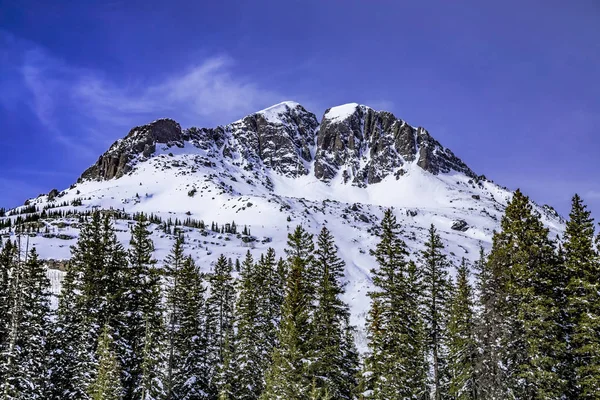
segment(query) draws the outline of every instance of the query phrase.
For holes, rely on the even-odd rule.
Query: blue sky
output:
[[[0,206],[13,206],[49,189],[67,187],[115,140],[125,135],[131,127],[162,117],[173,117],[185,126],[212,126],[230,122],[247,114],[283,100],[296,100],[320,116],[327,107],[354,101],[390,111],[414,125],[426,127],[433,136],[463,159],[474,170],[512,189],[520,187],[536,201],[553,205],[563,214],[568,213],[571,194],[579,192],[600,218],[600,18],[600,4],[597,0],[559,1],[353,1],[349,0],[285,1],[105,1],[0,1],[0,133],[2,153],[0,157]]]

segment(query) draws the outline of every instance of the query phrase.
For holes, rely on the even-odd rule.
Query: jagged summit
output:
[[[213,157],[222,157],[251,167],[262,167],[288,177],[295,177],[313,173],[315,177],[324,182],[338,181],[358,186],[378,183],[391,174],[398,179],[406,173],[408,164],[413,164],[433,174],[459,172],[471,177],[477,176],[466,164],[438,142],[423,128],[415,128],[386,111],[377,111],[367,106],[356,103],[344,104],[327,109],[319,123],[316,116],[295,101],[285,101],[249,115],[228,125],[212,128],[191,128],[184,130],[172,119],[163,119],[132,129],[125,138],[114,143],[109,150],[98,159],[97,163],[84,172],[80,180],[108,180],[121,177],[130,172],[135,164],[152,156],[155,152],[157,143],[182,147],[185,141],[191,141],[198,148],[211,149]]]
[[[343,120],[349,117],[356,112],[357,107],[368,107],[366,106],[360,105],[357,103],[348,103],[338,106],[332,107],[326,110],[323,117],[324,120],[332,121],[336,121]]]
[[[317,152],[315,158],[315,174],[319,179],[330,181],[340,173],[344,183],[349,182],[359,185],[377,183],[391,174],[399,178],[406,173],[406,165],[414,162],[423,169],[433,174],[446,173],[454,171],[463,173],[471,177],[475,177],[475,173],[448,149],[445,148],[438,142],[423,128],[415,128],[386,111],[376,111],[370,107],[353,103],[331,108],[326,111],[320,125],[317,140]]]
[[[281,122],[281,115],[284,114],[291,112],[289,111],[299,107],[303,110],[306,111],[299,103],[292,101],[285,101],[266,108],[255,113],[263,116],[267,121],[276,123]]]
[[[109,180],[113,178],[118,178],[129,172],[132,166],[131,163],[136,155],[140,154],[144,157],[150,157],[156,150],[156,143],[175,144],[181,144],[184,139],[184,137],[180,124],[173,120],[165,118],[157,120],[145,125],[136,127],[130,130],[126,137],[113,143],[107,152],[100,156],[97,162],[83,173],[79,180]]]

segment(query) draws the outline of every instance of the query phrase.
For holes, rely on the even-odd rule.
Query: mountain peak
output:
[[[305,112],[309,112],[299,103],[294,101],[284,101],[250,114],[241,119],[234,122],[234,124],[242,121],[246,118],[257,115],[263,116],[266,121],[273,123],[283,123],[281,116],[282,115],[289,113],[293,110],[299,109]]]
[[[438,142],[423,128],[415,128],[386,111],[377,111],[368,106],[355,103],[342,104],[326,110],[321,121],[296,101],[284,101],[249,115],[226,126],[214,128],[191,128],[183,131],[178,123],[171,119],[160,119],[145,125],[133,128],[124,138],[115,142],[105,154],[81,176],[80,180],[108,180],[120,177],[130,172],[136,163],[147,159],[154,155],[157,143],[182,147],[188,142],[198,148],[210,150],[213,157],[222,158],[225,162],[245,165],[245,169],[264,168],[289,177],[296,177],[314,172],[315,177],[324,182],[334,181],[361,187],[379,182],[391,175],[398,179],[409,171],[412,163],[433,175],[455,171],[471,177],[476,176],[465,163]]]
[[[367,107],[361,105],[357,103],[348,103],[344,104],[338,106],[332,107],[326,110],[323,118],[329,121],[341,121],[349,117],[356,112],[357,107]]]
[[[119,178],[131,170],[130,162],[137,156],[141,154],[145,158],[150,157],[156,150],[156,144],[159,143],[171,144],[178,143],[182,144],[183,138],[183,134],[180,124],[172,119],[167,118],[163,118],[142,126],[135,127],[129,132],[125,138],[118,140],[111,146],[107,152],[100,156],[97,162],[83,173],[79,180],[109,180],[115,177]]]
[[[407,172],[409,164],[415,163],[419,167],[433,174],[446,173],[453,171],[459,172],[471,177],[476,176],[462,161],[428,134],[423,128],[416,129],[387,111],[376,111],[370,107],[354,103],[349,103],[326,110],[320,125],[317,138],[317,150],[315,158],[315,175],[320,179],[326,181],[340,179],[345,183],[361,186],[380,182],[389,175],[394,175],[398,179]]]

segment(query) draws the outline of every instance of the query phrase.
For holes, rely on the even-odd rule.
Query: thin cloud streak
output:
[[[183,126],[200,125],[214,125],[226,123],[287,98],[277,93],[263,88],[248,78],[233,73],[235,61],[223,55],[210,58],[159,81],[124,85],[105,77],[101,72],[68,65],[34,44],[13,38],[2,42],[5,47],[0,52],[13,55],[2,60],[19,60],[21,64],[18,68],[21,83],[20,96],[27,95],[23,100],[51,137],[77,154],[89,157],[95,154],[134,125],[163,117],[171,117],[181,122]],[[13,67],[4,64],[0,68]]]

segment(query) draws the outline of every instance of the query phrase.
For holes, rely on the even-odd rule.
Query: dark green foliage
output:
[[[212,366],[210,386],[209,392],[215,395],[218,393],[217,383],[216,379],[217,373],[223,364],[226,338],[230,336],[233,328],[234,318],[235,287],[232,275],[233,265],[222,254],[215,264],[213,273],[208,276],[208,280],[210,284],[210,294],[206,302],[206,336],[209,355],[209,364]]]
[[[594,244],[594,230],[593,221],[580,196],[574,195],[572,202],[572,206],[564,237],[563,255],[564,259],[564,269],[567,274],[566,291],[566,329],[568,337],[569,353],[565,370],[569,384],[569,394],[571,398],[588,399],[597,399],[600,392],[600,259]]]
[[[456,283],[453,297],[451,301],[450,316],[448,324],[447,343],[448,348],[447,369],[450,381],[448,391],[451,398],[459,400],[473,400],[477,399],[475,367],[476,367],[477,347],[475,336],[474,306],[472,289],[469,282],[469,270],[463,258],[463,263],[458,269]]]
[[[131,218],[121,211],[71,213],[83,226],[64,279],[56,319],[50,319],[48,279],[34,251],[21,261],[17,244],[0,241],[0,397],[8,399],[122,399],[130,400],[297,399],[486,399],[597,399],[600,392],[600,263],[592,218],[580,198],[576,195],[561,247],[556,247],[527,198],[517,191],[507,208],[488,260],[483,253],[476,264],[477,300],[470,285],[467,264],[459,266],[454,288],[446,273],[451,269],[437,231],[432,225],[424,251],[410,256],[392,211],[386,210],[379,232],[380,240],[372,254],[379,265],[372,270],[374,287],[367,329],[368,349],[362,374],[357,380],[358,358],[347,304],[343,303],[345,266],[327,228],[322,229],[315,248],[312,235],[299,226],[288,237],[287,259],[277,261],[273,248],[255,260],[249,251],[242,264],[222,255],[207,278],[211,292],[204,287],[204,276],[191,258],[185,256],[181,225],[202,223],[137,214],[128,252],[118,242],[109,216]],[[155,267],[150,228],[152,223],[179,236],[163,270]],[[66,210],[34,212],[15,216],[19,230],[32,231],[27,219],[68,215]],[[236,224],[212,225],[215,232],[236,233]],[[237,284],[232,274],[234,269],[241,274]]]
[[[97,369],[94,380],[90,386],[88,393],[90,400],[121,400],[123,395],[123,388],[121,384],[121,376],[120,369],[116,354],[113,348],[113,340],[109,332],[109,327],[105,326],[98,342],[97,359]]]
[[[204,294],[206,290],[203,283],[202,275],[191,257],[186,257],[181,268],[172,270],[174,284],[169,293],[169,305],[172,321],[171,342],[172,387],[171,395],[173,399],[205,399],[209,390],[209,377],[212,372],[209,360],[206,333],[204,327]],[[176,253],[177,244],[172,254]]]
[[[162,362],[161,358],[161,349],[164,343],[163,338],[163,320],[161,304],[160,277],[154,266],[156,262],[152,257],[154,247],[148,228],[149,224],[145,216],[141,214],[132,230],[128,254],[129,268],[125,271],[123,290],[119,295],[121,309],[117,331],[116,345],[121,364],[123,376],[124,399],[136,399],[143,394],[152,398],[156,398],[158,389],[154,383]]]
[[[96,211],[91,214],[90,220],[83,224],[77,244],[72,247],[72,256],[63,285],[63,290],[60,297],[57,321],[51,338],[52,356],[52,395],[58,399],[67,397],[78,398],[85,398],[89,385],[93,380],[96,372],[95,357],[101,327],[106,325],[114,331],[117,337],[120,333],[121,321],[127,262],[126,253],[117,238],[108,214],[103,215]]]
[[[235,373],[235,383],[230,383],[226,389],[231,398],[248,399],[257,399],[264,387],[263,373],[266,366],[264,360],[271,351],[265,350],[265,340],[269,330],[268,321],[265,317],[265,311],[269,311],[267,301],[269,288],[264,285],[265,280],[269,278],[269,271],[264,271],[267,275],[262,275],[258,264],[255,263],[249,250],[241,266],[241,279],[239,283],[239,295],[236,307],[236,319],[235,324],[236,330],[235,339],[228,348],[233,355],[228,359],[224,370],[225,374],[224,381],[231,381],[233,365],[237,365]]]
[[[507,209],[501,223],[502,231],[494,234],[493,247],[488,259],[490,279],[496,287],[497,293],[492,306],[499,317],[499,345],[497,351],[500,363],[499,368],[503,376],[497,379],[506,387],[509,397],[538,399],[557,398],[564,392],[565,382],[560,375],[558,366],[563,358],[565,346],[565,338],[562,334],[559,309],[561,300],[557,298],[562,291],[561,279],[557,276],[560,272],[554,245],[548,238],[548,229],[543,226],[538,215],[534,213],[527,197],[517,190]]]
[[[358,370],[358,360],[349,325],[349,307],[339,298],[344,292],[342,283],[345,267],[345,263],[339,258],[333,237],[327,229],[323,227],[317,239],[317,248],[314,255],[312,267],[316,275],[316,289],[315,293],[316,307],[311,323],[310,354],[311,363],[310,372],[313,377],[313,389],[337,399],[351,399],[356,387],[356,377]]]
[[[475,266],[477,273],[477,287],[479,294],[478,301],[479,309],[476,326],[476,339],[479,350],[477,355],[475,368],[476,382],[476,390],[481,399],[499,400],[506,398],[507,394],[505,371],[502,367],[500,357],[503,350],[500,343],[502,314],[499,307],[502,293],[500,283],[500,276],[492,274],[486,260],[483,248],[480,248],[480,257]]]
[[[428,240],[425,244],[425,249],[420,252],[420,261],[419,265],[422,276],[423,298],[423,311],[428,351],[432,361],[431,397],[435,400],[441,400],[448,392],[448,386],[446,366],[447,349],[445,345],[450,304],[451,287],[448,276],[448,269],[450,265],[443,252],[444,246],[438,233],[432,224],[428,232]]]
[[[0,349],[3,349],[7,343],[10,317],[10,306],[11,302],[10,289],[12,271],[15,267],[17,262],[17,246],[8,239],[0,251]]]
[[[388,208],[381,223],[380,241],[372,252],[379,267],[372,270],[373,282],[377,290],[368,294],[372,300],[367,327],[370,350],[365,360],[365,369],[361,384],[362,395],[367,398],[380,399],[396,398],[411,399],[422,399],[426,392],[426,370],[423,324],[418,305],[418,297],[420,277],[415,267],[405,261],[408,254],[405,244],[400,237],[400,228],[392,211]]]
[[[50,283],[46,275],[45,269],[34,248],[30,252],[26,260],[15,265],[11,282],[10,313],[10,324],[8,332],[8,337],[3,356],[3,370],[0,391],[3,399],[45,399],[48,395],[47,388],[49,366],[48,341],[48,334],[51,322],[50,299]]]
[[[73,264],[69,264],[66,275],[63,279],[56,322],[50,339],[52,372],[50,376],[51,398],[58,400],[66,398],[83,399],[87,398],[88,385],[92,382],[95,369],[89,347],[91,339],[85,312],[81,307],[80,295],[81,279]]]
[[[299,225],[294,232],[288,235],[288,250],[287,248],[289,271],[286,286],[286,291],[279,330],[279,342],[273,353],[272,362],[267,374],[265,391],[261,394],[261,399],[303,399],[307,396],[312,382],[308,370],[308,362],[310,354],[309,341],[309,315],[312,308],[310,302],[313,285],[309,280],[307,269],[312,260],[312,251],[314,247],[311,236]]]

